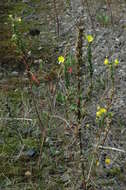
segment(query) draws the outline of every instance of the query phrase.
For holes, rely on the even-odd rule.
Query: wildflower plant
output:
[[[93,69],[92,58],[92,48],[91,50],[92,43],[94,39],[92,35],[88,35],[87,34],[86,39],[88,43],[87,48],[87,53],[88,67],[90,76],[91,84],[92,86]]]
[[[73,69],[75,61],[74,60],[71,55],[68,55],[66,58],[64,69],[64,73],[65,81],[66,88],[68,88],[70,86],[70,82],[71,76],[73,72]]]
[[[105,143],[108,136],[109,132],[111,128],[111,123],[113,118],[113,114],[110,110],[112,105],[112,101],[114,96],[115,80],[115,70],[119,62],[117,58],[113,61],[112,62],[107,58],[105,58],[104,63],[108,70],[110,75],[109,76],[111,80],[111,92],[108,97],[108,100],[106,101],[106,105],[103,107],[98,106],[97,108],[96,115],[96,121],[98,128],[97,137],[96,135],[97,139],[96,147],[95,147],[91,164],[91,168],[93,167],[93,163],[96,157],[97,162],[96,162],[96,166],[98,166],[97,164],[98,162],[99,164],[99,159],[100,155],[98,155],[98,149],[99,145],[104,146]],[[105,164],[108,165],[110,165],[111,162],[110,158],[106,158],[105,160]],[[89,179],[91,174],[92,173],[89,173],[88,178]]]
[[[67,96],[66,101],[68,106],[67,109],[68,113],[71,107],[71,111],[76,113],[77,121],[76,133],[79,139],[80,149],[81,164],[82,174],[82,180],[85,185],[85,187],[87,187],[90,180],[91,172],[95,161],[97,160],[97,162],[96,166],[98,167],[100,163],[99,161],[98,146],[101,145],[103,146],[105,142],[111,127],[111,123],[113,115],[109,110],[111,107],[112,100],[113,96],[111,95],[108,102],[106,102],[104,106],[97,106],[96,117],[97,132],[96,139],[97,139],[96,146],[93,151],[92,155],[92,159],[89,172],[86,180],[86,175],[85,171],[86,167],[84,162],[82,161],[85,156],[83,153],[82,146],[82,131],[81,124],[84,117],[85,119],[87,109],[86,105],[82,103],[84,98],[83,96],[82,87],[82,67],[83,63],[82,52],[82,31],[80,27],[77,41],[76,52],[76,64],[77,68],[76,72],[76,77],[77,87],[75,84],[73,85],[75,88],[73,92],[71,90],[72,94],[73,99],[71,98],[69,90],[71,89],[69,88],[72,84],[69,79],[68,76],[70,76],[68,72],[67,72],[70,67],[71,68],[70,60],[65,59],[64,65],[65,63],[64,72],[64,78],[67,89]],[[94,40],[93,36],[92,35],[88,35],[86,36],[87,46],[87,59],[88,75],[90,79],[89,87],[90,91],[90,94],[86,88],[87,92],[87,93],[90,97],[88,103],[90,103],[91,99],[90,95],[93,91],[93,84],[95,84],[95,82],[93,79],[94,70],[93,66],[92,55],[92,44]],[[107,57],[104,61],[104,64],[107,68],[109,70],[112,88],[113,89],[114,88],[114,84],[115,70],[117,66],[119,63],[118,59],[116,59],[111,63]],[[75,103],[75,98],[78,97],[77,99],[77,103]],[[70,74],[72,70],[70,69]],[[88,77],[86,78],[84,79],[88,79]],[[86,102],[85,99],[84,102]],[[66,118],[69,119],[69,117]],[[101,134],[103,133],[104,135]]]
[[[108,68],[110,73],[110,76],[112,83],[114,89],[114,79],[116,67],[119,65],[119,60],[117,58],[113,61],[109,61],[109,59],[107,58],[105,58],[104,63]]]

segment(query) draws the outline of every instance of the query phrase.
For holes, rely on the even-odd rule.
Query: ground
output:
[[[125,63],[126,53],[126,12],[126,1],[122,0],[118,1],[112,0],[110,6],[105,1],[91,0],[83,3],[83,1],[58,1],[55,8],[53,1],[39,1],[28,0],[12,3],[8,1],[0,5],[5,10],[0,12],[1,18],[1,41],[0,60],[1,64],[0,79],[0,100],[0,160],[1,164],[0,171],[0,188],[7,190],[20,189],[27,190],[33,189],[76,190],[81,189],[81,172],[79,158],[78,142],[74,128],[75,117],[70,116],[71,130],[66,129],[68,126],[61,120],[55,116],[65,117],[66,110],[62,99],[57,99],[56,106],[52,105],[52,95],[50,91],[50,83],[41,80],[41,72],[39,66],[40,59],[42,60],[44,69],[48,72],[56,63],[58,55],[64,55],[68,50],[71,55],[75,56],[75,49],[77,41],[77,29],[76,25],[81,16],[84,29],[84,34],[91,34],[95,37],[92,46],[95,87],[92,100],[88,103],[88,115],[82,123],[83,146],[86,153],[84,157],[86,162],[86,174],[88,174],[92,158],[91,152],[96,142],[97,125],[95,121],[96,110],[97,104],[104,105],[105,100],[103,99],[110,89],[109,84],[106,89],[107,72],[104,63],[105,56],[112,60],[118,57],[119,61],[119,65],[116,70],[115,91],[115,95],[113,99],[111,110],[114,113],[110,130],[104,146],[117,148],[123,151],[99,149],[99,165],[93,168],[90,186],[98,190],[125,190],[126,160],[125,156],[126,152],[126,132],[125,128],[126,124],[126,74],[126,67]],[[8,18],[8,14],[13,14],[22,17],[23,23],[21,30],[24,38],[32,43],[32,47],[28,44],[32,51],[32,58],[34,61],[32,68],[40,79],[41,83],[39,87],[34,86],[33,90],[37,100],[38,107],[42,116],[46,130],[46,137],[41,154],[41,133],[39,129],[39,124],[35,110],[34,103],[29,90],[29,84],[22,61],[16,51],[15,47],[10,40],[11,36],[11,30]],[[83,60],[86,61],[86,42],[84,39],[83,46]],[[105,164],[105,157],[112,159],[110,165]],[[35,29],[40,31],[40,35],[32,35]],[[58,85],[58,94],[61,89],[62,84]],[[48,116],[47,111],[49,112],[52,117]]]

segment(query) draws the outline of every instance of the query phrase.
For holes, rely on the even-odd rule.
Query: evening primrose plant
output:
[[[98,110],[96,113],[97,118],[100,118],[107,113],[107,112],[106,108],[101,108],[99,107],[97,108]]]
[[[115,70],[119,64],[119,60],[117,58],[113,61],[111,61],[106,57],[104,61],[104,64],[107,68],[110,74],[109,76],[111,80],[111,87],[110,92],[111,92],[108,96],[105,107],[97,106],[96,117],[96,122],[98,127],[97,140],[96,146],[94,150],[94,155],[92,160],[92,164],[94,161],[95,155],[97,155],[97,159],[99,163],[99,159],[100,155],[98,155],[98,149],[99,145],[104,146],[105,143],[108,136],[109,132],[111,128],[111,123],[113,118],[113,114],[110,110],[112,105],[113,97],[114,99],[115,82]],[[106,158],[105,162],[108,166],[110,164],[111,160],[108,158]]]
[[[69,54],[66,58],[64,70],[64,76],[66,88],[69,88],[71,84],[71,80],[73,72],[74,68],[73,70],[75,63],[75,59],[70,55]]]
[[[92,53],[91,46],[94,39],[93,36],[89,35],[87,35],[86,38],[88,42],[87,53],[88,63],[88,67],[90,76],[91,84],[92,86],[93,69],[92,58]]]
[[[87,44],[87,64],[88,74],[86,75],[89,75],[88,78],[89,76],[89,80],[88,85],[89,83],[87,91],[87,96],[86,97],[89,102],[90,100],[93,89],[93,76],[94,70],[92,60],[92,44],[94,40],[94,37],[91,35],[86,35],[85,37]]]
[[[98,106],[97,109],[96,115],[96,119],[98,123],[98,126],[104,126],[105,122],[107,122],[106,125],[108,130],[106,131],[108,131],[110,127],[110,122],[108,125],[108,120],[111,121],[113,116],[113,113],[110,111],[109,110],[111,109],[112,103],[115,93],[115,76],[117,67],[119,64],[119,60],[117,58],[113,61],[111,61],[106,57],[104,61],[104,65],[105,65],[107,70],[108,70],[110,79],[111,83],[110,85],[111,85],[110,91],[107,93],[109,93],[108,98],[106,102],[106,103],[105,107],[102,107]]]
[[[88,43],[87,48],[87,54],[88,66],[90,77],[91,83],[91,87],[92,85],[93,79],[92,81],[93,74],[93,70],[92,57],[92,48],[91,50],[92,43],[94,39],[92,35],[86,35],[86,39]]]
[[[73,80],[72,79],[74,74],[75,66],[75,61],[74,57],[70,54],[69,53],[66,57],[61,55],[61,56],[58,57],[58,64],[60,64],[59,69],[61,74],[59,78],[59,82],[60,86],[62,83],[62,89],[58,90],[57,93],[56,99],[58,102],[59,103],[65,106],[65,114],[68,121],[69,119],[69,115],[74,111],[78,108],[77,107],[75,103],[75,99],[76,89],[74,86]],[[63,82],[64,80],[64,84]]]
[[[67,55],[67,57],[65,57],[61,55],[61,56],[58,57],[58,64],[60,65],[59,70],[59,74],[60,72],[61,76],[64,76],[65,84],[65,85],[67,89],[70,85],[70,82],[71,76],[73,72],[73,69],[75,62],[74,58],[70,55]]]
[[[114,89],[115,74],[116,68],[118,67],[119,63],[119,61],[117,57],[114,61],[111,61],[107,58],[106,57],[104,61],[104,65],[106,65],[106,66],[109,71],[112,84],[113,91]]]

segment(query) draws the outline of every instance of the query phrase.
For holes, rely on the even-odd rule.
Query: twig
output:
[[[42,134],[41,139],[42,141],[40,149],[40,154],[38,162],[38,167],[40,164],[40,159],[42,156],[42,149],[45,141],[46,135],[46,131],[42,120],[40,114],[37,104],[35,97],[35,96],[32,89],[33,88],[32,79],[33,81],[33,76],[31,74],[29,66],[25,56],[23,58],[24,64],[26,68],[27,73],[29,80],[29,88],[30,86],[29,91],[33,101],[33,103],[37,117],[38,117],[39,124],[39,128],[41,132],[41,136]],[[35,82],[38,83],[37,85],[39,84],[38,81],[37,82],[35,78]]]
[[[102,146],[101,145],[97,147],[100,149],[109,150],[116,151],[124,153],[126,153],[126,151],[125,150],[113,147],[110,147]]]
[[[0,120],[6,120],[11,121],[15,120],[20,121],[28,121],[32,122],[36,120],[37,119],[25,118],[0,118]]]
[[[70,123],[65,119],[60,116],[56,115],[49,116],[52,118],[57,118],[63,121],[67,124],[68,127],[70,127]]]
[[[96,146],[95,144],[95,148],[93,152],[93,157],[91,161],[91,164],[89,170],[88,176],[86,182],[87,183],[88,183],[89,179],[90,181],[92,169],[94,163],[96,152],[97,154],[97,150],[99,145],[98,146],[99,142],[98,142]]]
[[[55,15],[56,27],[56,31],[59,38],[60,29],[59,24],[60,26],[59,21],[58,12],[56,4],[56,0],[53,0],[54,9]]]
[[[85,1],[87,8],[88,13],[90,18],[91,23],[94,33],[95,35],[96,33],[95,26],[94,25],[93,18],[91,13],[90,6],[88,2],[88,0],[85,0]]]
[[[19,153],[15,158],[15,161],[17,161],[20,157],[21,156],[24,149],[25,145],[23,144]]]
[[[44,131],[42,139],[41,139],[40,152],[37,164],[39,169],[41,161],[42,156],[42,152],[45,139],[46,134],[45,131]]]
[[[86,184],[89,180],[91,175],[92,168],[94,163],[95,155],[93,153],[93,156],[89,170],[88,176],[86,182]]]

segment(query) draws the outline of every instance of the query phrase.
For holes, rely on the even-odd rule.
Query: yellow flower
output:
[[[117,59],[115,59],[114,64],[116,67],[119,63],[119,60]]]
[[[97,112],[96,111],[96,116],[99,117],[100,117],[108,111],[104,108],[100,108],[100,106]]]
[[[111,163],[111,159],[110,158],[106,158],[105,160],[105,164],[108,165]]]
[[[101,112],[99,111],[97,111],[96,114],[97,117],[100,117],[101,116]]]
[[[92,35],[86,35],[86,40],[87,38],[88,43],[91,43],[94,39]]]
[[[59,56],[58,59],[59,64],[62,63],[64,63],[65,60],[63,56]]]
[[[104,61],[104,64],[107,65],[109,64],[109,61],[107,57]]]

